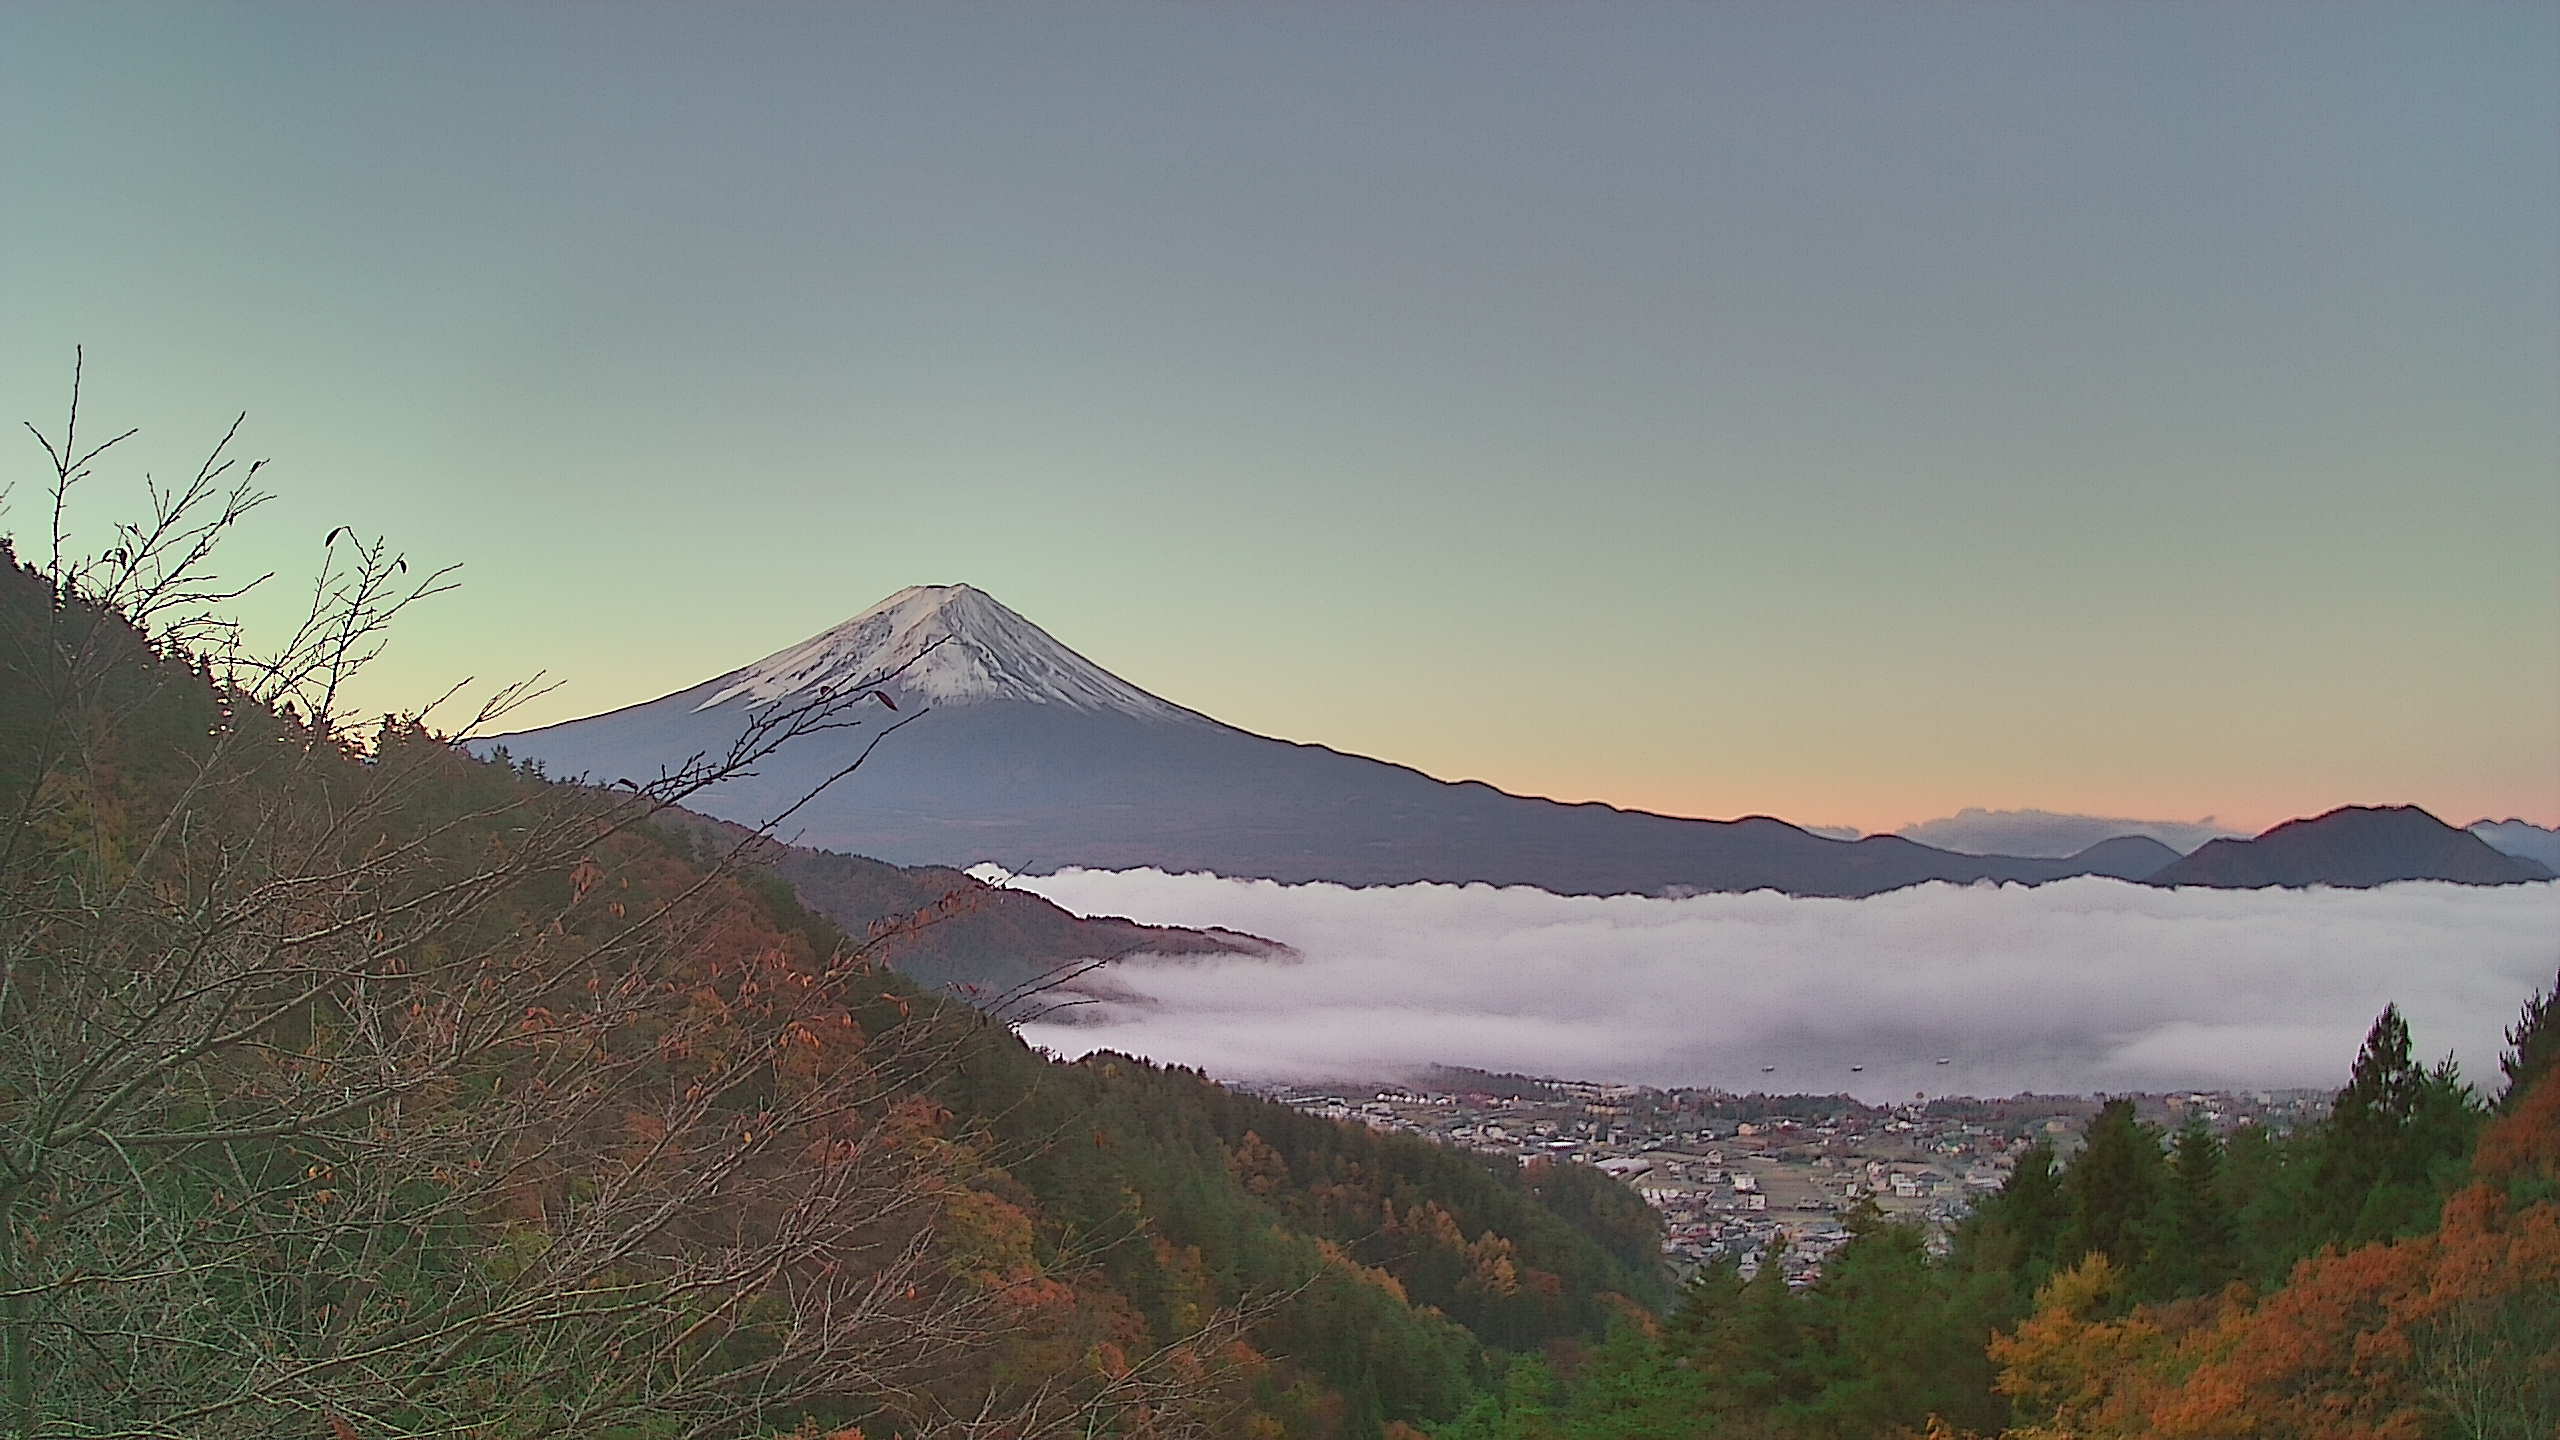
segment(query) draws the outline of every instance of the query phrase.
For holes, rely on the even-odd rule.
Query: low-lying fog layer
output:
[[[2473,1082],[2494,1090],[2503,1029],[2560,965],[2560,882],[2490,888],[2416,882],[2363,891],[2159,890],[2096,878],[2029,888],[1930,885],[1863,900],[1794,899],[1768,893],[1675,899],[1563,897],[1532,889],[1427,884],[1366,890],[1160,873],[1072,871],[1011,881],[1080,913],[1243,930],[1294,945],[1304,961],[1138,961],[1112,973],[1145,1001],[1080,1010],[1084,1023],[1030,1025],[1025,1037],[1070,1056],[1105,1047],[1238,1077],[1370,1076],[1431,1062],[1568,1077],[1901,1098],[1917,1093],[2323,1087],[2340,1084],[2365,1029],[2387,1000],[2400,1003],[2424,1059],[2454,1053]]]

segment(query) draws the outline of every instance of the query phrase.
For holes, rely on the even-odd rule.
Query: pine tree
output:
[[[2372,1026],[2353,1066],[2349,1084],[2334,1101],[2332,1123],[2338,1131],[2362,1137],[2387,1137],[2405,1123],[2413,1112],[2423,1075],[2412,1056],[2411,1036],[2396,1004],[2387,1004]]]
[[[1978,1206],[1956,1232],[1955,1264],[1971,1274],[1995,1276],[2020,1314],[2054,1265],[2056,1248],[2069,1208],[2055,1169],[2051,1144],[2039,1139],[2020,1154],[2001,1190]]]
[[[2221,1187],[2223,1144],[2200,1118],[2191,1118],[2176,1134],[2169,1162],[2169,1172],[2151,1242],[2149,1262],[2140,1277],[2142,1292],[2156,1300],[2211,1293],[2239,1275],[2237,1225]]]
[[[1695,1354],[1700,1346],[1732,1324],[1746,1289],[1736,1263],[1731,1257],[1720,1257],[1701,1267],[1682,1287],[1679,1302],[1665,1327],[1665,1344],[1684,1355]]]
[[[2409,1032],[2395,1004],[2389,1004],[2375,1020],[2355,1060],[2348,1085],[2338,1093],[2320,1139],[2319,1160],[2315,1170],[2315,1222],[2320,1240],[2346,1241],[2370,1197],[2389,1179],[2400,1135],[2415,1107],[2422,1075],[2412,1057]]]
[[[2505,1032],[2510,1049],[2502,1054],[2500,1063],[2506,1084],[2499,1103],[2501,1113],[2511,1112],[2530,1088],[2560,1064],[2560,978],[2555,978],[2552,989],[2529,997],[2517,1022]]]
[[[1772,1409],[1800,1401],[1808,1394],[1804,1326],[1800,1302],[1786,1282],[1783,1243],[1772,1243],[1764,1253],[1758,1271],[1744,1289],[1740,1312],[1723,1359],[1728,1390],[1745,1409]]]
[[[2018,1239],[2022,1259],[2049,1267],[2069,1212],[2069,1201],[2063,1192],[2052,1146],[2049,1141],[2037,1140],[2018,1160],[2001,1195],[2001,1215]]]
[[[2461,1157],[2467,1154],[2482,1115],[2450,1058],[2431,1070],[2414,1061],[2408,1028],[2396,1005],[2387,1005],[2372,1027],[2319,1138],[2312,1210],[2315,1241],[2354,1245],[2416,1232],[2433,1222],[2436,1203],[2458,1178]]]
[[[1869,1200],[1845,1217],[1853,1238],[1826,1262],[1821,1279],[1807,1294],[1811,1331],[1819,1343],[1809,1348],[1808,1367],[1818,1385],[1807,1406],[1813,1432],[1862,1436],[1911,1432],[1934,1414],[1978,1424],[1995,1423],[2006,1408],[1995,1403],[1984,1347],[1992,1327],[1969,1306],[1928,1257],[1923,1230],[1887,1219]]]
[[[2157,1128],[2137,1120],[2131,1099],[2117,1098],[2106,1101],[2088,1131],[2086,1145],[2063,1176],[2063,1188],[2070,1202],[2070,1216],[2060,1253],[2073,1260],[2092,1251],[2106,1254],[2121,1272],[2139,1269],[2145,1249],[2145,1231],[2160,1188],[2162,1155]]]

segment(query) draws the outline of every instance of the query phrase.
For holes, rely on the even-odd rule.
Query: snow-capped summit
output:
[[[841,694],[883,684],[895,695],[939,706],[1007,701],[1165,720],[1185,720],[1197,717],[1111,675],[981,590],[962,584],[908,587],[826,631],[711,682],[708,695],[692,708],[706,711],[737,701],[754,704],[825,692]]]
[[[2143,842],[2101,844],[2068,859],[1958,854],[1899,836],[1827,839],[1768,816],[1709,821],[1509,794],[1479,781],[1453,782],[1357,754],[1255,734],[1165,701],[1107,673],[984,593],[963,585],[908,588],[856,617],[758,662],[635,705],[477,743],[557,778],[645,784],[752,736],[763,707],[799,694],[847,694],[885,683],[901,714],[862,712],[859,725],[802,733],[736,775],[687,799],[690,809],[753,826],[787,815],[793,842],[904,863],[964,867],[988,860],[1033,875],[1077,865],[1364,885],[1485,883],[1594,895],[1776,890],[1795,895],[1862,896],[1933,881],[2039,883],[2083,874],[2144,875],[2149,883],[2263,885],[2258,870],[2178,877],[2216,854],[2214,846],[2149,876],[2162,851]],[[2424,814],[2371,811],[2293,823],[2241,848],[2284,864],[2275,882],[2365,885],[2417,874],[2489,884],[2548,875]],[[2476,853],[2437,865],[2425,857],[2447,847]],[[898,725],[922,706],[933,708],[920,724]]]

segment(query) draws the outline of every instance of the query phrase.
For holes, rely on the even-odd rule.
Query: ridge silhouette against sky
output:
[[[2179,853],[2145,834],[2113,835],[2063,859],[1959,854],[1898,837],[1824,838],[1777,819],[1700,820],[1508,794],[1479,783],[1446,783],[1369,757],[1255,735],[1141,690],[1099,667],[990,595],[966,584],[908,587],[844,622],[770,655],[637,705],[479,742],[556,777],[647,784],[701,756],[728,753],[759,719],[851,701],[870,716],[820,727],[688,802],[704,813],[747,825],[780,824],[791,841],[904,864],[977,865],[1038,874],[1084,866],[1369,885],[1422,881],[1531,885],[1558,892],[1603,895],[1775,889],[1792,895],[1863,896],[1930,881],[2048,882],[2091,873],[2148,881]],[[2218,839],[2182,865],[2239,848],[2194,878],[2205,884],[2376,884],[2417,877],[2495,884],[2553,876],[2417,809],[2344,809],[2272,830],[2254,846]]]
[[[1967,853],[2037,856],[2067,856],[2105,839],[2128,835],[2147,835],[2184,854],[2211,840],[2238,832],[2209,818],[2186,821],[2054,813],[2035,809],[1997,812],[1970,806],[1959,813],[1901,826],[1895,833],[1918,842]]]
[[[868,695],[884,702],[870,719],[822,729],[780,748],[737,779],[703,790],[692,803],[707,814],[754,825],[789,816],[784,832],[794,841],[905,864],[967,865],[988,861],[1030,872],[1097,864],[1376,884],[1420,879],[1530,884],[1589,894],[1772,886],[1794,893],[1860,895],[1931,879],[2048,880],[2091,870],[2134,875],[2159,867],[2173,852],[2095,854],[2088,864],[1955,855],[1886,836],[1845,844],[1772,819],[1705,822],[1508,795],[1482,784],[1448,784],[1375,759],[1254,735],[1147,693],[1102,669],[987,593],[965,584],[908,587],[841,623],[759,659],[638,705],[480,742],[561,778],[646,782],[699,755],[724,753],[758,717]],[[891,712],[898,729],[931,718],[883,748]]]
[[[0,419],[57,416],[74,343],[89,345],[93,419],[146,426],[127,463],[181,472],[239,408],[280,499],[243,540],[241,566],[307,574],[317,537],[345,522],[466,570],[467,588],[408,624],[363,698],[409,704],[465,674],[564,680],[527,725],[638,701],[819,630],[901,584],[962,578],[995,592],[1128,682],[1239,724],[1544,795],[1884,830],[1970,806],[2265,823],[2354,801],[2560,821],[2560,485],[2560,11],[2534,5],[1319,7],[876,7],[786,10],[108,5],[7,6],[0,125],[0,189],[26,217],[0,252]],[[94,537],[115,501],[104,483],[75,517]]]

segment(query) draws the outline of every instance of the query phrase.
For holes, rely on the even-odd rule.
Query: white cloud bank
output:
[[[1793,899],[1766,892],[1681,899],[1563,897],[1532,889],[1434,885],[1357,889],[1163,873],[1074,871],[1011,881],[1080,913],[1249,931],[1296,946],[1304,961],[1144,961],[1112,972],[1144,1001],[1086,1010],[1087,1023],[1027,1026],[1026,1038],[1070,1055],[1107,1047],[1237,1077],[1373,1076],[1429,1062],[1584,1078],[1901,1098],[1914,1094],[2337,1086],[2382,1004],[2397,1000],[2426,1059],[2454,1052],[2473,1081],[2494,1087],[2503,1029],[2560,965],[2560,882],[2488,888],[2424,882],[2360,891],[2159,890],[2097,878],[2030,888],[1927,885],[1863,900]]]

